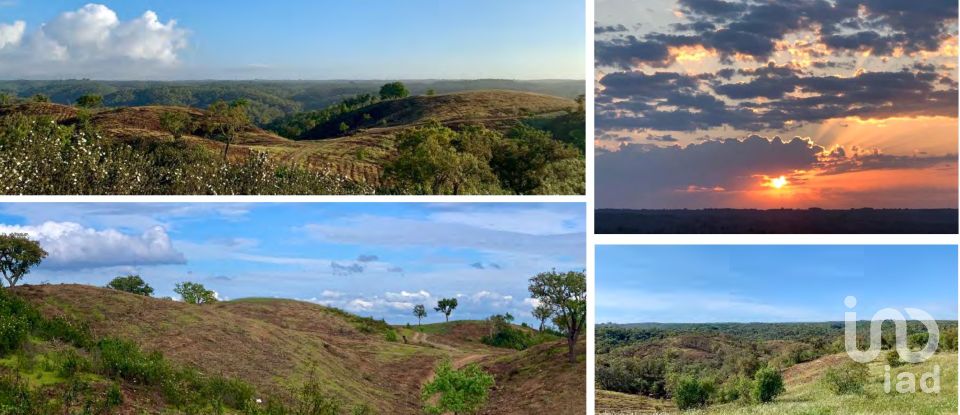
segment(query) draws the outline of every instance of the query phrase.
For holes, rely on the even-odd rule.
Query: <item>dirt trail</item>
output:
[[[454,369],[459,369],[472,363],[478,363],[487,357],[496,354],[492,352],[476,353],[476,349],[468,352],[446,344],[438,343],[429,341],[427,333],[415,332],[412,338],[412,342],[428,345],[449,352],[449,357],[451,360],[451,364]],[[436,373],[432,372],[421,381],[421,385],[425,385],[434,379]]]

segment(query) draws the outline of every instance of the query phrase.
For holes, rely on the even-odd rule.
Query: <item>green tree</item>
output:
[[[381,99],[386,100],[404,98],[410,95],[409,91],[406,87],[402,82],[392,82],[383,85],[380,89],[379,94]]]
[[[414,307],[413,311],[414,315],[418,318],[418,328],[421,324],[421,319],[426,317],[427,315],[426,309],[425,309],[424,305],[420,304]]]
[[[139,275],[132,274],[125,276],[119,276],[115,278],[108,283],[107,287],[117,290],[144,296],[151,296],[154,291]]]
[[[458,305],[458,300],[455,298],[444,298],[439,300],[434,310],[440,312],[445,315],[445,319],[448,323],[449,319],[449,316],[454,310]]]
[[[192,119],[188,113],[181,111],[168,110],[161,113],[159,119],[161,128],[171,134],[175,140],[179,140],[183,135],[192,129]]]
[[[344,134],[349,131],[350,127],[346,122],[341,122],[338,128],[339,132],[342,134]]]
[[[0,234],[0,272],[6,281],[8,287],[15,287],[24,276],[29,273],[30,269],[37,265],[47,256],[47,252],[41,247],[39,243],[29,238],[27,234],[21,233],[10,233],[8,234]]]
[[[79,97],[76,101],[76,106],[83,108],[97,108],[103,105],[103,97],[99,95],[91,94],[87,94]]]
[[[702,408],[706,405],[713,390],[713,386],[712,382],[706,381],[702,381],[690,376],[683,376],[678,380],[677,385],[673,393],[673,399],[679,409],[683,410],[695,408]]]
[[[568,358],[571,363],[576,362],[575,348],[579,335],[585,328],[586,312],[586,280],[585,273],[576,271],[560,272],[553,270],[548,272],[541,273],[530,279],[528,288],[532,298],[539,300],[540,304],[550,308],[555,317],[554,321],[566,336],[568,345]]]
[[[41,94],[36,94],[30,99],[34,102],[41,103],[46,103],[50,102],[50,98],[48,96]]]
[[[209,115],[208,126],[208,130],[211,138],[224,142],[225,144],[223,156],[223,160],[226,162],[230,145],[235,139],[239,132],[249,124],[250,122],[247,112],[248,101],[241,99],[233,101],[229,104],[224,101],[217,101],[208,108]]]
[[[216,294],[211,290],[206,289],[202,284],[190,282],[185,282],[181,283],[177,283],[175,287],[174,292],[180,295],[184,302],[191,304],[204,304],[217,302]]]
[[[471,364],[461,369],[457,370],[452,367],[449,361],[444,361],[436,370],[434,379],[422,388],[422,398],[425,413],[438,415],[446,413],[452,413],[456,415],[477,413],[483,406],[487,399],[489,390],[495,383],[493,376],[485,372],[477,364]]]
[[[551,165],[565,160],[582,158],[580,152],[571,146],[553,139],[552,134],[524,125],[513,128],[506,140],[501,141],[494,150],[490,165],[500,181],[502,187],[516,194],[528,194],[536,192],[544,183],[545,178],[569,178],[575,180],[574,186],[584,183],[585,177],[577,172],[578,165],[572,164],[548,173],[547,170]],[[573,175],[579,174],[579,177],[571,177],[570,173],[564,170],[572,171]],[[553,183],[553,187],[560,187],[558,183]]]
[[[754,376],[753,398],[755,402],[762,403],[770,402],[785,391],[782,375],[776,368],[766,367],[757,371]]]
[[[538,331],[543,331],[546,321],[553,315],[553,310],[549,306],[541,304],[533,309],[532,314],[540,323]]]
[[[426,96],[434,96],[436,93],[434,89],[432,88],[431,88],[426,91]]]

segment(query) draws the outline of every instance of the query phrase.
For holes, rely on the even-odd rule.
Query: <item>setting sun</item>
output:
[[[787,185],[788,183],[787,179],[786,179],[784,175],[778,176],[780,177],[770,179],[770,186],[776,189],[780,189]]]

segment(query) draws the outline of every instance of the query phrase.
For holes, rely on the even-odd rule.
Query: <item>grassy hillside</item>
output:
[[[156,352],[175,365],[251,385],[254,397],[294,403],[303,398],[305,387],[314,388],[317,395],[339,403],[343,409],[364,408],[372,413],[420,414],[419,390],[442,359],[462,364],[475,362],[490,368],[544,366],[545,355],[538,348],[523,352],[485,346],[471,334],[486,330],[485,322],[455,322],[433,325],[422,332],[405,327],[392,327],[383,322],[310,303],[289,300],[252,298],[197,306],[82,285],[17,286],[14,293],[34,305],[45,318],[82,323],[94,339],[115,338],[131,341],[147,352]],[[485,414],[513,413],[494,404],[501,391],[524,390],[524,399],[541,403],[583,394],[583,369],[560,364],[545,372],[517,379],[510,371],[491,369],[498,383]],[[58,351],[70,347],[61,341],[35,337],[23,351],[0,358],[0,376],[13,374],[26,379],[31,389],[63,388],[77,380],[60,374],[62,364],[44,363],[58,359]],[[120,413],[160,413],[180,413],[165,394],[124,380],[119,385],[123,398]],[[559,391],[544,387],[531,391],[520,385],[538,381],[545,386],[553,376],[581,380],[576,391]],[[110,388],[114,381],[95,371],[80,373],[93,388]],[[97,361],[97,348],[75,352]],[[540,345],[547,349],[563,347],[558,343]],[[556,362],[564,362],[562,353],[556,354]],[[572,410],[563,413],[583,413]]]

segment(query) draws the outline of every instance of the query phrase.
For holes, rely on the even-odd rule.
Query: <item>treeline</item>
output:
[[[231,101],[243,99],[251,102],[247,110],[252,120],[259,125],[266,125],[277,118],[299,112],[320,110],[336,104],[345,99],[362,94],[377,94],[383,82],[379,81],[183,81],[171,82],[149,81],[116,81],[65,80],[61,81],[0,81],[0,94],[10,98],[26,99],[38,95],[48,97],[52,103],[72,104],[83,95],[98,95],[103,97],[103,105],[113,107],[156,105],[171,105],[204,108],[218,101]],[[562,97],[573,98],[584,93],[582,81],[451,80],[447,81],[405,81],[412,95],[423,95],[432,90],[439,93],[487,89],[507,89],[548,94]]]
[[[596,332],[597,357],[595,379],[600,389],[672,400],[682,409],[732,402],[747,404],[768,402],[784,391],[780,373],[788,367],[845,351],[843,322],[820,323],[742,323],[598,325]],[[822,379],[829,389],[839,394],[861,390],[867,379],[866,366],[851,361],[849,365],[833,368]],[[903,363],[895,349],[896,338],[893,322],[886,322],[882,327],[881,341],[887,362],[893,367]],[[937,321],[940,332],[939,351],[957,351],[957,321]],[[928,334],[921,322],[911,321],[907,324],[908,345],[915,351],[927,343]],[[869,341],[869,321],[860,321],[858,325],[858,342],[864,349]]]

